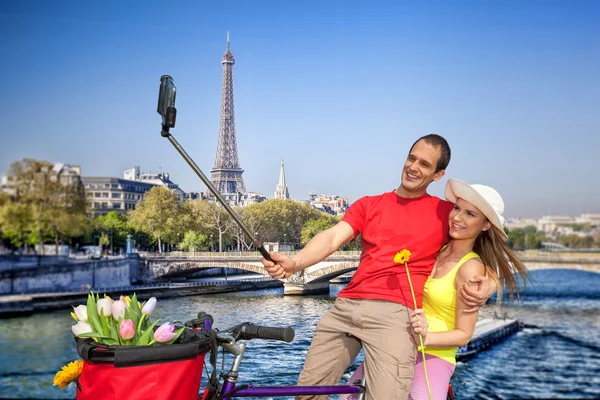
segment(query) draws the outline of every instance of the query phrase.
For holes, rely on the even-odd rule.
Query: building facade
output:
[[[124,171],[123,176],[124,180],[137,181],[147,183],[157,186],[162,186],[172,191],[180,202],[181,202],[189,198],[193,198],[197,197],[197,193],[193,193],[188,196],[177,184],[171,181],[169,173],[161,172],[156,173],[151,171],[142,173],[139,166],[134,167]]]
[[[312,193],[309,196],[309,205],[314,208],[332,215],[343,215],[347,210],[349,206],[348,199],[335,195],[327,195],[325,194],[319,195]]]
[[[146,192],[157,185],[150,183],[139,181],[122,179],[114,177],[82,177],[82,181],[90,207],[90,211],[93,216],[104,215],[111,211],[115,211],[121,214],[126,214],[131,210],[135,210],[137,203],[143,199]]]

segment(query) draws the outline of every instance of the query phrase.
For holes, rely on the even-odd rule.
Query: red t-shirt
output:
[[[448,202],[428,194],[412,199],[402,198],[393,191],[377,196],[369,196],[361,198],[350,207],[342,219],[353,228],[355,237],[362,232],[362,251],[358,268],[349,284],[337,296],[349,298],[386,300],[403,304],[413,309],[413,302],[404,264],[400,265],[393,263],[394,256],[403,249],[408,249],[411,253],[408,265],[418,307],[421,307],[424,285],[433,268],[438,252],[448,240],[448,218],[453,206]]]

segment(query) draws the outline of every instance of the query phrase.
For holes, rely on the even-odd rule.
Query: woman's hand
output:
[[[420,345],[419,334],[422,337],[423,345],[427,345],[426,339],[428,331],[428,323],[424,313],[423,309],[415,309],[411,314],[411,326],[414,339],[417,345]]]

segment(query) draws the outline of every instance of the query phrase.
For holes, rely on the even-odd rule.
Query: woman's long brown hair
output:
[[[487,273],[497,281],[498,289],[497,304],[501,303],[503,295],[504,287],[506,285],[510,300],[514,302],[514,294],[519,300],[519,286],[514,274],[518,273],[521,277],[525,286],[527,279],[531,279],[530,275],[526,267],[506,244],[503,239],[503,235],[497,227],[492,225],[490,229],[482,232],[475,241],[473,249],[480,257],[486,268]]]

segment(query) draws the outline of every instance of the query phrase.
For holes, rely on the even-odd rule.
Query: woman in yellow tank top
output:
[[[481,185],[471,185],[456,179],[449,179],[445,189],[445,198],[454,204],[454,208],[450,214],[449,221],[451,241],[440,251],[431,274],[425,285],[423,300],[423,309],[415,310],[412,315],[413,336],[419,344],[418,334],[422,335],[427,365],[427,370],[433,399],[446,399],[448,385],[456,364],[455,357],[457,348],[467,344],[472,337],[477,317],[477,312],[466,312],[468,306],[456,294],[458,289],[476,275],[490,275],[499,282],[498,286],[499,290],[498,299],[502,299],[502,290],[506,284],[511,300],[518,291],[518,285],[514,277],[514,273],[519,273],[525,282],[527,275],[526,267],[521,263],[505,243],[507,237],[503,229],[503,218],[504,204],[500,195],[492,187]],[[425,379],[422,356],[419,351],[409,398],[413,400],[430,399]]]

